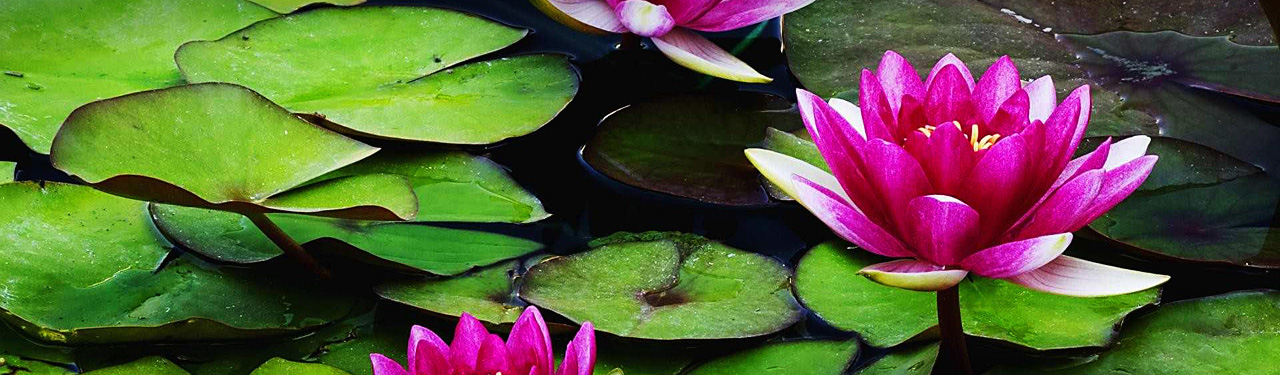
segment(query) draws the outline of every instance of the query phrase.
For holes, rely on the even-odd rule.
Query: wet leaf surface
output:
[[[351,375],[348,372],[322,364],[295,362],[279,358],[273,358],[265,363],[260,367],[253,371],[250,375]]]
[[[877,359],[868,366],[859,370],[854,374],[861,375],[927,375],[932,372],[939,353],[939,343],[934,343],[904,348],[898,348],[881,358]]]
[[[189,375],[191,374],[169,360],[162,357],[147,357],[135,361],[120,365],[87,372],[86,375],[133,375],[137,374],[156,375]]]
[[[456,317],[466,312],[482,321],[494,324],[503,324],[514,323],[524,310],[523,306],[511,304],[514,297],[514,268],[517,262],[507,262],[476,270],[472,273],[451,278],[392,282],[379,286],[376,291],[383,298],[430,312]]]
[[[361,4],[368,0],[276,0],[275,0],[249,0],[253,2],[268,8],[278,13],[290,13],[299,9],[310,5],[319,4],[342,6],[349,6]]]

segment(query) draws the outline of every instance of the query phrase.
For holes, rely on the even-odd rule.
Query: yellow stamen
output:
[[[1001,135],[997,134],[992,134],[980,137],[979,126],[975,124],[970,127],[970,134],[968,138],[975,152],[987,149],[991,147],[1000,139]],[[927,137],[931,137],[933,132],[937,130],[937,126],[928,125],[916,129]],[[963,126],[957,121],[952,121],[952,124],[956,126],[959,130],[964,131]]]

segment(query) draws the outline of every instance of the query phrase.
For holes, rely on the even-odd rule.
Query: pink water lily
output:
[[[1109,138],[1089,154],[1072,159],[1089,122],[1091,103],[1089,86],[1080,86],[1058,104],[1053,82],[1047,75],[1025,84],[1010,57],[999,58],[976,83],[967,66],[952,54],[941,59],[923,81],[909,61],[893,51],[885,53],[876,71],[862,70],[858,106],[837,98],[827,102],[807,91],[799,90],[799,112],[832,173],[778,153],[761,149],[747,150],[747,155],[762,173],[822,220],[838,235],[875,254],[899,259],[866,267],[859,273],[883,284],[919,291],[940,291],[954,286],[970,273],[1009,281],[1037,290],[1071,296],[1102,296],[1129,293],[1160,285],[1169,277],[1113,267],[1062,255],[1076,231],[1106,212],[1139,187],[1151,171],[1158,157],[1145,154],[1150,138],[1140,135],[1113,143]]]
[[[421,326],[413,326],[408,346],[408,369],[381,354],[371,354],[374,375],[588,375],[592,374],[596,358],[596,345],[593,326],[590,322],[585,322],[567,347],[563,361],[557,371],[554,367],[553,354],[549,333],[545,321],[536,307],[529,307],[524,311],[515,324],[506,343],[498,335],[490,334],[480,322],[469,314],[464,313],[456,328],[452,343],[448,345],[435,333]]]
[[[658,49],[676,63],[698,72],[734,81],[764,83],[772,80],[694,31],[717,32],[731,30],[758,23],[800,9],[815,0],[532,0],[542,10],[563,23],[587,31],[617,33],[630,33],[651,38]]]

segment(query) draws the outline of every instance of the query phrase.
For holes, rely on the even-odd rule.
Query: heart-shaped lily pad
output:
[[[473,268],[525,255],[542,248],[542,244],[534,241],[483,232],[435,227],[416,223],[359,221],[290,214],[269,214],[270,218],[287,234],[300,243],[311,245],[315,240],[330,239],[340,241],[368,255],[359,258],[376,257],[371,262],[414,271],[445,275],[459,274]],[[151,211],[157,226],[165,236],[191,250],[218,260],[239,263],[252,263],[271,259],[283,253],[247,218],[235,213],[197,208],[152,204]]]
[[[430,312],[452,316],[460,316],[465,311],[480,320],[494,324],[503,324],[514,323],[524,310],[523,306],[511,304],[515,290],[513,279],[517,262],[507,262],[478,270],[469,274],[443,279],[393,282],[379,286],[376,291],[383,298]]]
[[[253,371],[250,375],[350,375],[350,373],[327,365],[315,363],[305,363],[289,361],[281,358],[274,358],[264,363],[265,364]]]
[[[135,361],[120,365],[87,372],[86,375],[135,375],[139,374],[154,375],[189,375],[191,374],[164,357],[153,356],[140,359]]]
[[[774,127],[786,130],[795,130],[802,127],[799,115],[791,110],[792,105],[779,97],[755,93],[738,93],[724,96],[690,95],[665,98],[624,108],[604,119],[593,139],[582,149],[583,157],[592,168],[611,178],[633,186],[712,203],[731,205],[758,205],[768,203],[768,198],[755,169],[742,153],[744,149],[758,145],[764,140],[767,127]]]
[[[257,21],[278,16],[270,11],[247,1],[163,0],[33,0],[29,1],[7,1],[0,5],[0,23],[5,25],[0,34],[0,71],[6,72],[0,78],[0,125],[10,127],[31,150],[47,154],[60,125],[75,108],[93,101],[129,93],[181,84],[182,79],[173,61],[173,53],[183,42],[220,37]]]
[[[1280,233],[1272,225],[1280,199],[1280,184],[1252,165],[1203,146],[1170,138],[1154,137],[1148,152],[1160,156],[1160,162],[1141,188],[1102,217],[1090,224],[1090,228],[1107,237],[1147,253],[1188,261],[1218,263],[1261,268],[1280,268],[1280,245],[1268,238]]]
[[[1033,291],[1001,280],[973,277],[960,285],[962,315],[966,334],[999,340],[1037,350],[1105,346],[1114,340],[1116,327],[1128,313],[1159,301],[1159,288],[1120,296],[1096,298],[1075,298]],[[873,346],[894,346],[931,330],[937,323],[935,297],[933,293],[910,291],[883,286],[857,275],[857,271],[866,266],[887,260],[858,249],[835,243],[825,243],[814,248],[800,260],[796,273],[796,291],[800,300],[820,317],[837,328],[858,333]]]
[[[809,375],[844,375],[856,358],[858,351],[858,340],[839,341],[829,340],[794,340],[790,341],[776,342],[711,360],[701,364],[686,373],[690,375],[768,374]]]
[[[276,12],[284,14],[292,12],[309,5],[318,4],[324,4],[340,6],[351,6],[361,4],[368,0],[249,0],[253,2],[268,8]]]
[[[528,32],[464,13],[432,7],[372,7],[319,9],[258,23],[218,40],[189,43],[177,51],[176,59],[185,77],[192,82],[232,82],[250,87],[293,112],[315,114],[343,131],[377,138],[467,144],[487,144],[529,133],[542,127],[558,114],[576,94],[579,77],[563,55],[532,55],[497,59],[456,66],[464,61],[507,47],[524,37]]]
[[[1245,291],[1167,304],[1152,313],[1127,324],[1117,345],[1093,358],[1067,367],[1029,368],[996,368],[987,375],[1004,375],[1033,374],[1037,375],[1144,374],[1183,375],[1258,375],[1275,374],[1276,368],[1270,359],[1280,356],[1280,293],[1273,291]]]
[[[790,290],[790,271],[778,261],[761,255],[736,249],[692,235],[656,233],[638,235],[622,234],[597,241],[592,251],[547,260],[531,268],[525,275],[519,295],[529,302],[560,314],[576,322],[591,321],[597,330],[627,337],[664,340],[685,339],[717,339],[761,336],[784,329],[801,318],[800,310]]]
[[[331,216],[390,220],[413,218],[417,200],[404,177],[381,175],[357,176],[326,181],[287,192],[312,179],[373,154],[377,149],[303,121],[257,94],[240,86],[216,83],[183,86],[139,93],[89,104],[76,110],[57,134],[50,158],[55,167],[115,194],[152,201],[243,212],[297,212]]]
[[[497,222],[526,223],[542,220],[550,216],[545,210],[540,200],[513,180],[503,167],[484,157],[455,151],[413,152],[383,150],[370,157],[322,176],[321,180],[350,176],[372,174],[392,174],[404,176],[413,186],[418,199],[418,212],[415,221]]]
[[[193,341],[270,336],[312,328],[335,320],[348,313],[354,301],[345,294],[319,291],[244,270],[211,268],[183,256],[161,266],[169,250],[167,243],[155,233],[146,213],[146,203],[112,196],[87,187],[50,182],[43,184],[20,182],[0,185],[0,222],[9,239],[0,244],[0,265],[10,277],[0,288],[6,298],[0,299],[5,319],[33,337],[50,342],[69,344],[168,341]]]
[[[899,348],[876,360],[869,365],[855,372],[856,375],[928,375],[932,372],[939,353],[940,346],[937,342],[929,344],[919,345],[907,348]]]

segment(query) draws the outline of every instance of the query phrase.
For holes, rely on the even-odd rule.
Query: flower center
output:
[[[1002,136],[998,134],[991,134],[980,137],[978,125],[975,124],[971,126],[971,132],[967,137],[971,144],[974,152],[987,149],[993,146],[999,139]],[[930,137],[937,128],[936,126],[926,125],[916,130],[924,134],[926,137]],[[957,120],[950,123],[963,132],[964,129]]]

